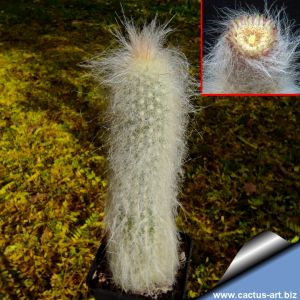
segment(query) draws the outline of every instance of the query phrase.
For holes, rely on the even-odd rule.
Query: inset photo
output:
[[[201,0],[201,47],[200,51],[201,87],[202,95],[207,96],[211,95],[250,96],[300,96],[300,22],[300,2],[292,0],[280,0],[276,1],[270,0]]]

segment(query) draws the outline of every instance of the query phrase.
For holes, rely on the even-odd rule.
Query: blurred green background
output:
[[[107,189],[107,164],[104,138],[107,131],[105,121],[106,91],[97,85],[78,64],[117,44],[109,31],[117,27],[116,21],[121,14],[120,1],[88,0],[24,0],[24,1],[0,1],[0,202],[0,299],[89,299],[85,278],[103,234],[103,210]],[[185,163],[185,178],[180,193],[181,208],[177,222],[179,229],[188,232],[194,240],[193,256],[188,285],[189,298],[201,295],[214,287],[241,246],[252,237],[268,229],[293,242],[297,242],[300,234],[299,199],[300,157],[300,131],[299,126],[300,100],[296,98],[253,98],[199,97],[192,100],[197,112],[192,114],[188,132],[189,155]],[[141,1],[121,1],[126,15],[140,24],[151,20],[157,12],[161,23],[174,17],[170,25],[176,29],[169,39],[169,44],[180,48],[191,62],[191,74],[199,79],[199,1],[192,0],[170,1],[165,0]]]

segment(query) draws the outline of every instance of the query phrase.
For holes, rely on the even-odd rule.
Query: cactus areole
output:
[[[114,284],[119,288],[126,292],[153,296],[171,290],[176,279],[176,275],[181,266],[179,247],[180,241],[175,222],[177,207],[178,181],[185,149],[184,133],[189,109],[190,81],[188,73],[188,64],[183,54],[177,50],[163,47],[166,35],[171,30],[165,26],[158,26],[155,21],[139,30],[131,23],[125,24],[127,35],[116,33],[120,47],[98,60],[89,62],[96,78],[109,87],[110,93],[108,114],[110,119],[109,160],[111,174],[109,180],[109,199],[106,207],[107,245],[107,258]]]

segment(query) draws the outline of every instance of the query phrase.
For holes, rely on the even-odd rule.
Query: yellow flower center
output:
[[[277,32],[275,24],[272,20],[268,19],[261,15],[245,15],[236,19],[231,22],[227,36],[229,41],[230,45],[235,49],[241,54],[248,57],[258,57],[262,55],[267,55],[272,48],[276,39]]]

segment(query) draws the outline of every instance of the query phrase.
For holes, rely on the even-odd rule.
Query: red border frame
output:
[[[298,94],[250,94],[252,93],[246,94],[233,94],[227,93],[229,94],[223,94],[203,93],[203,2],[206,1],[210,1],[208,0],[200,0],[200,95],[203,96],[216,96],[220,97],[237,96],[235,97],[242,96],[253,96],[257,97],[262,96],[270,96],[274,97],[279,96],[283,97],[286,96],[296,96],[300,97],[300,93]]]

